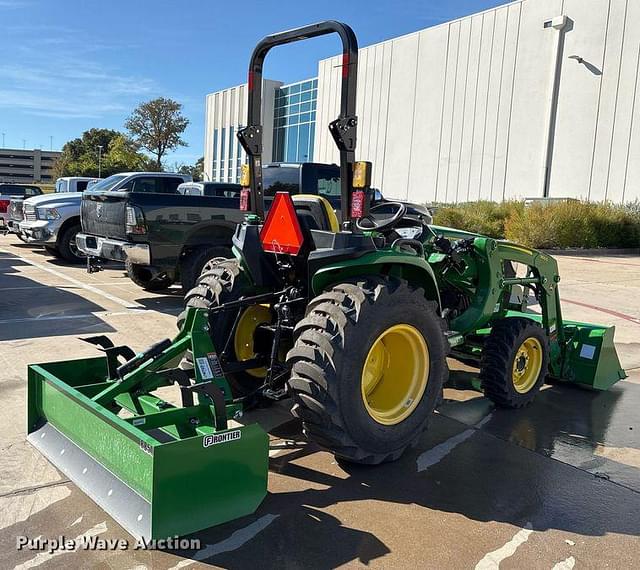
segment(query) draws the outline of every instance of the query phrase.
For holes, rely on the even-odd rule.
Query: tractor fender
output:
[[[382,250],[368,253],[353,259],[341,260],[324,266],[315,272],[311,277],[311,287],[313,294],[317,295],[332,285],[361,276],[372,275],[387,275],[405,279],[414,287],[423,289],[426,298],[437,302],[439,309],[441,305],[439,290],[434,272],[426,260],[422,256]]]

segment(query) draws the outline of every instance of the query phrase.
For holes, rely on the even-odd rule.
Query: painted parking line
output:
[[[526,542],[533,531],[531,523],[528,522],[525,527],[519,530],[508,542],[498,549],[488,553],[475,565],[475,570],[498,570],[501,562],[514,555],[516,551],[522,544]]]
[[[57,277],[75,285],[78,287],[103,297],[126,308],[133,309],[144,309],[144,306],[134,301],[128,301],[111,294],[103,291],[91,285],[89,285],[44,265],[20,256],[15,256],[15,258]],[[0,249],[0,252],[12,255],[6,250]]]
[[[563,298],[561,303],[566,303],[591,309],[600,312],[640,325],[640,318],[617,311],[594,305],[577,301],[567,299]]]
[[[0,320],[0,325],[41,322],[53,321],[72,320],[119,316],[129,315],[146,314],[150,312],[148,309],[143,308],[141,309],[132,309],[125,311],[99,311],[76,315],[67,315],[36,317],[30,317],[10,319],[4,319]]]
[[[266,514],[246,527],[240,529],[236,531],[228,538],[217,543],[211,544],[196,552],[191,559],[183,560],[168,570],[177,570],[191,565],[199,561],[203,561],[219,554],[236,550],[242,546],[271,524],[280,515],[270,514]]]

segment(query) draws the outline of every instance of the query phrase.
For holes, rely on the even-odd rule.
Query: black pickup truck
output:
[[[138,192],[135,186],[108,188],[107,180],[84,192],[81,209],[82,233],[77,236],[78,248],[89,256],[90,271],[96,260],[105,259],[125,262],[129,277],[136,283],[147,290],[159,291],[179,281],[185,293],[192,288],[205,265],[215,257],[232,257],[231,244],[236,225],[243,220],[244,214],[240,209],[240,185],[220,183],[183,183],[172,191]],[[264,194],[267,201],[278,191],[287,191],[292,194],[311,194],[324,196],[336,209],[340,202],[339,166],[315,163],[275,163],[263,166],[263,182]],[[420,214],[429,215],[427,209],[421,209]]]

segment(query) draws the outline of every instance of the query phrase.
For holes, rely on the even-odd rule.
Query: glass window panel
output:
[[[314,148],[315,126],[315,122],[311,122],[310,125],[309,149],[308,154],[309,158],[308,159],[309,161],[313,161],[314,153]]]
[[[300,101],[310,101],[312,98],[312,92],[308,91],[309,92],[302,93],[300,97],[301,97]]]
[[[299,127],[298,153],[297,160],[301,162],[305,162],[309,160],[308,152],[309,136],[310,135],[309,124],[304,124]]]
[[[226,134],[226,128],[223,127],[221,131],[221,157],[224,161],[225,156],[225,152]]]
[[[291,105],[288,109],[288,113],[286,113],[290,115],[294,114],[299,113],[300,109],[300,105],[296,104],[295,105]]]
[[[299,115],[292,115],[294,116],[290,116],[287,121],[288,123],[288,125],[296,125],[299,121]]]
[[[312,82],[310,81],[308,81],[301,84],[301,91],[306,91],[311,89],[312,87]]]
[[[300,101],[300,95],[293,95],[289,98],[288,102],[289,104],[293,104],[301,102]]]
[[[315,121],[316,119],[316,113],[314,110],[310,115],[310,119],[311,121]]]
[[[317,101],[315,100],[314,100],[310,103],[311,107],[311,110],[316,110]]]
[[[229,130],[230,131],[229,140],[229,153],[230,157],[233,153],[234,145],[234,139],[235,127],[231,126]]]
[[[299,115],[299,122],[301,123],[310,121],[310,113],[303,113]]]
[[[300,91],[300,84],[296,84],[294,85],[293,85],[288,88],[290,94],[299,93]]]
[[[300,106],[300,111],[303,112],[307,112],[311,110],[311,103],[309,102],[305,102],[307,103],[302,103]]]
[[[298,127],[294,126],[287,130],[286,156],[286,161],[297,161],[297,149]]]
[[[318,80],[316,79],[315,78],[312,82],[313,87],[316,88],[317,88],[318,84]]]

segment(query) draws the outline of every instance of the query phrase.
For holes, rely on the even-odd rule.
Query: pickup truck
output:
[[[28,197],[41,195],[43,193],[40,187],[31,185],[7,184],[0,184],[0,232],[5,233],[9,231],[14,231],[12,227],[13,225],[10,219],[9,209],[11,200],[28,198]]]
[[[124,261],[130,278],[142,288],[152,291],[162,290],[179,281],[185,293],[193,287],[203,268],[215,257],[232,257],[231,244],[236,225],[243,220],[244,215],[239,206],[240,185],[210,182],[181,184],[175,192],[155,193],[139,192],[134,188],[124,188],[120,185],[108,187],[112,183],[106,180],[83,193],[82,208],[82,232],[77,237],[78,248],[88,256],[88,271],[99,270],[101,259]],[[270,200],[277,191],[322,195],[335,207],[340,203],[339,166],[315,163],[275,163],[263,166],[263,184],[266,201]],[[428,209],[413,205],[418,215],[429,216]]]

